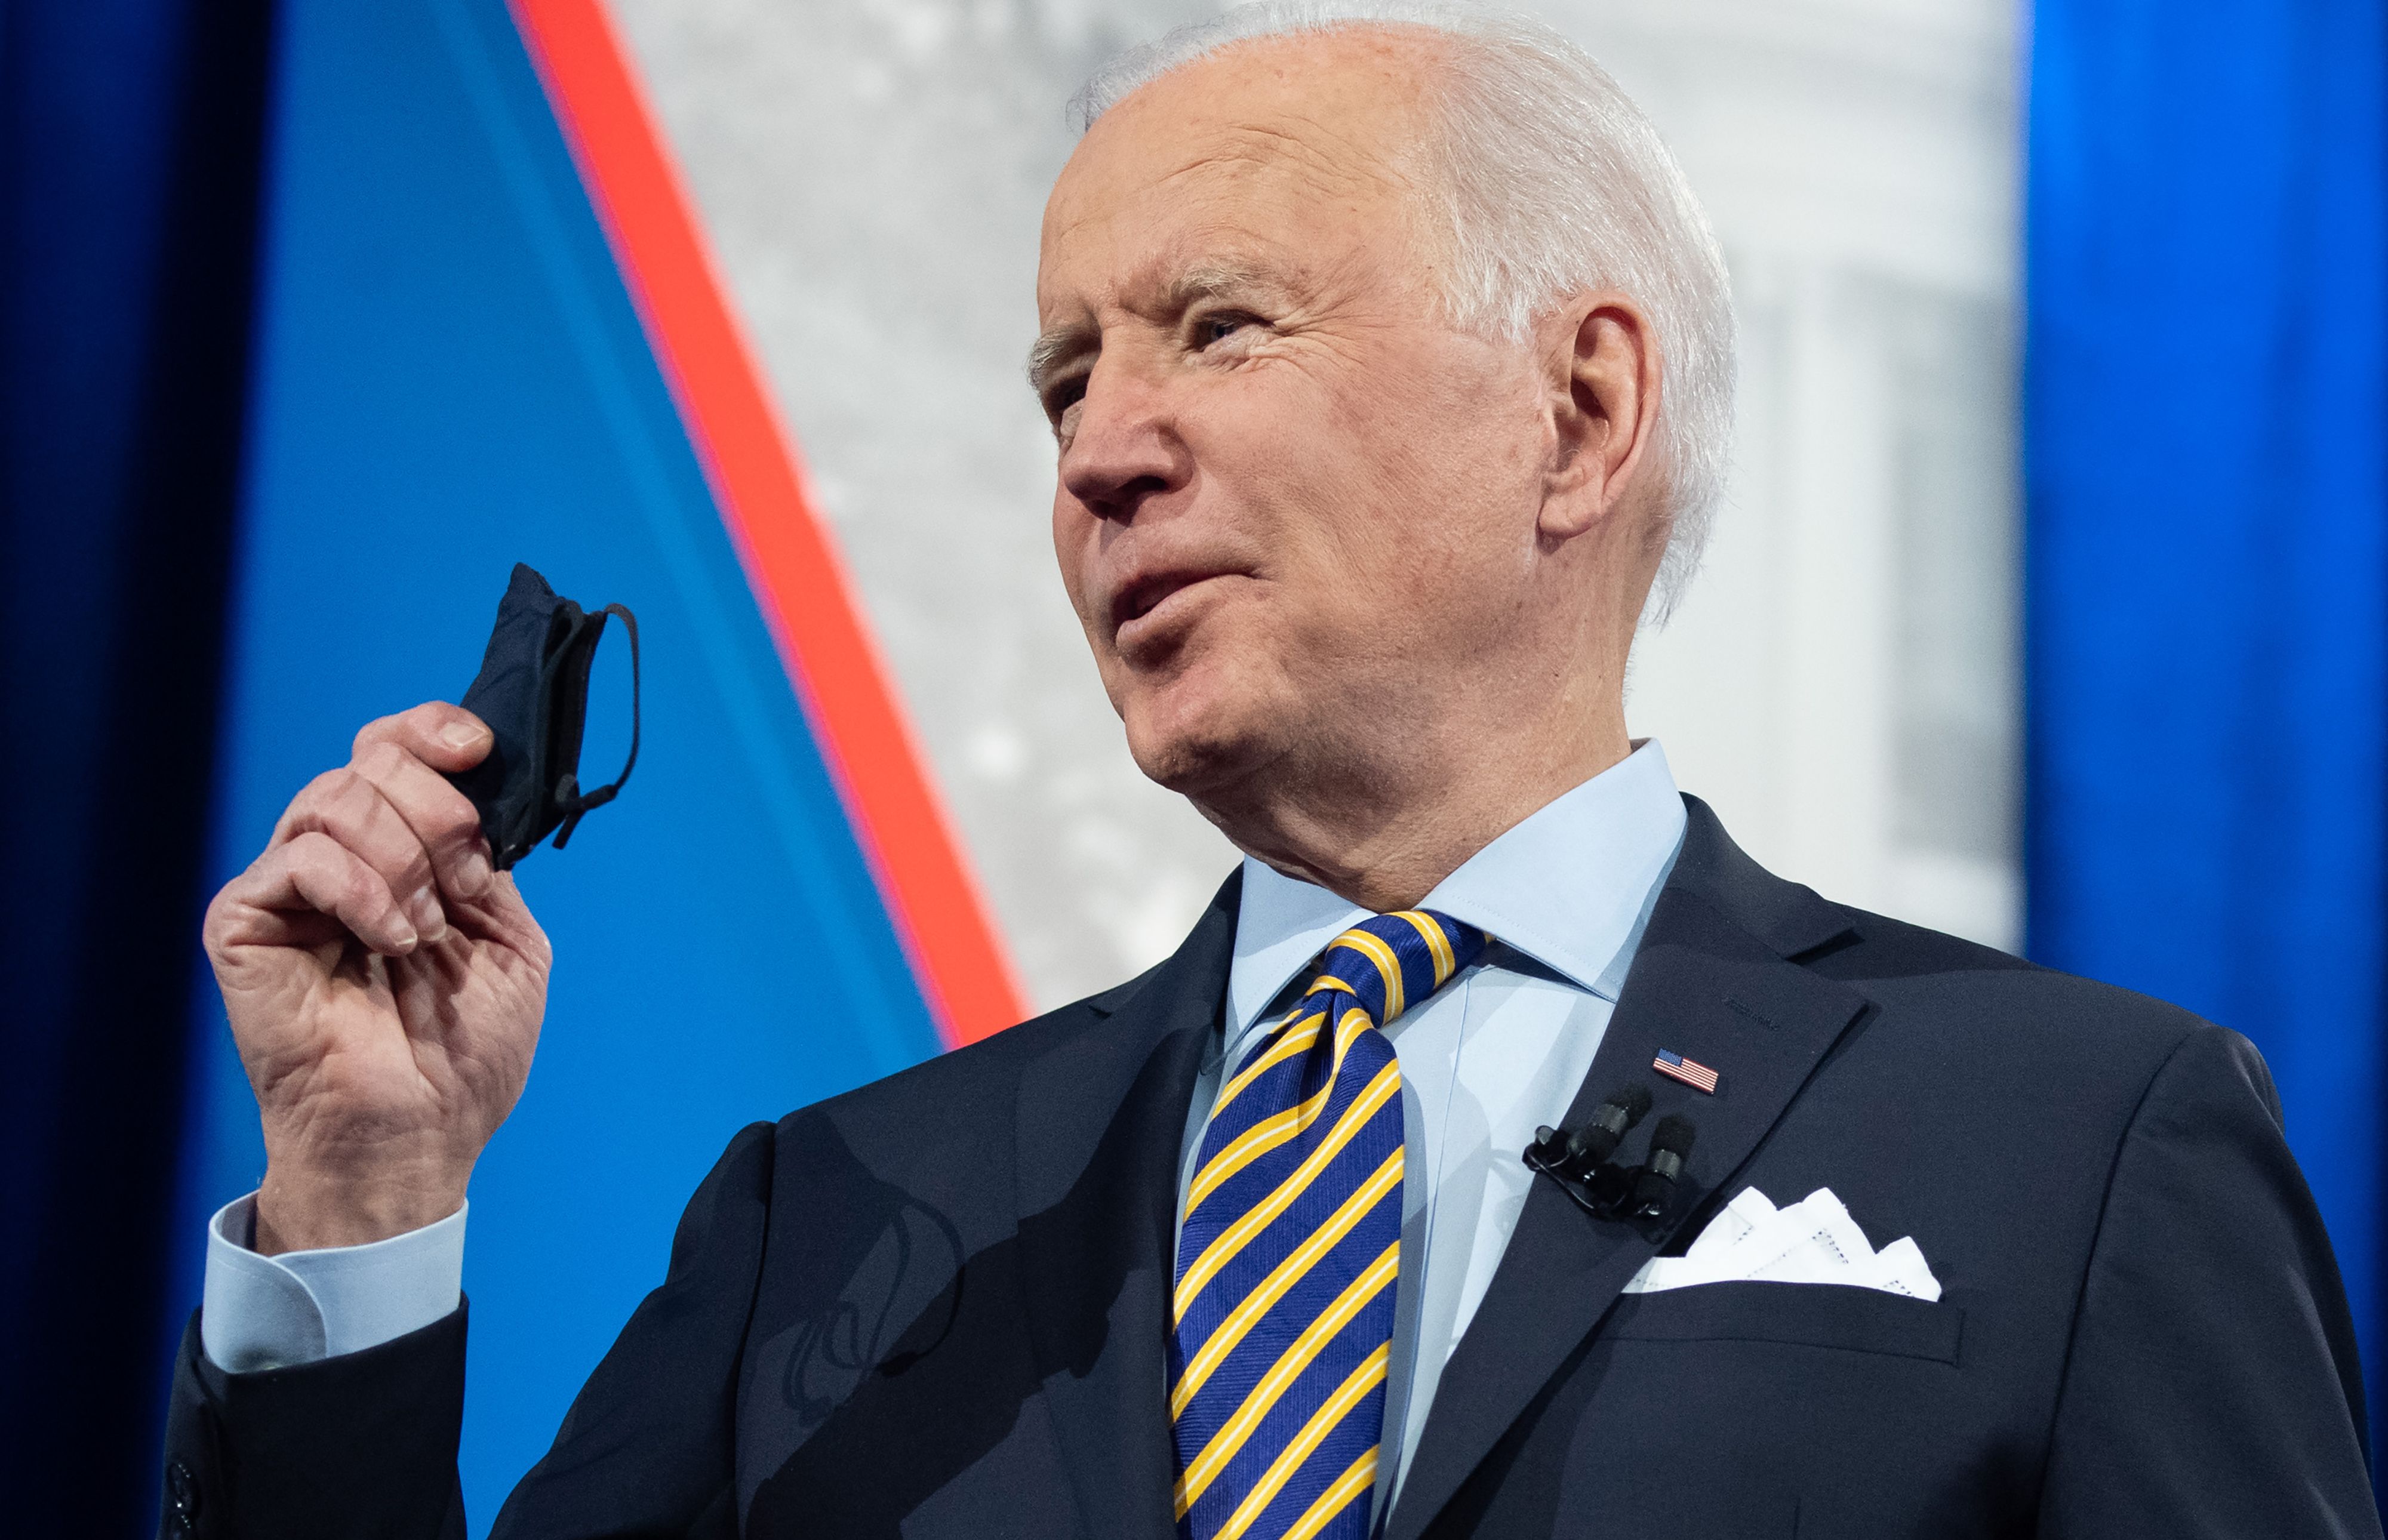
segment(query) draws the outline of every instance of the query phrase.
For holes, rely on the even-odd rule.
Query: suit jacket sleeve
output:
[[[375,1348],[286,1369],[231,1374],[210,1363],[199,1346],[197,1317],[184,1335],[170,1405],[162,1537],[212,1540],[314,1540],[332,1534],[383,1540],[464,1540],[466,1530],[455,1464],[462,1420],[466,1310]],[[760,1123],[740,1131],[692,1200],[676,1232],[667,1279],[641,1306],[575,1401],[549,1454],[526,1476],[499,1516],[492,1540],[572,1540],[593,1535],[726,1536],[735,1534],[731,1419],[737,1370],[760,1266],[770,1191],[773,1127]]]
[[[2362,1388],[2350,1315],[2323,1222],[2282,1136],[2278,1096],[2256,1049],[2238,1033],[2204,1026],[2180,1043],[2152,1081],[2119,1148],[2077,1312],[2042,1496],[2039,1534],[2053,1540],[2155,1536],[2380,1536],[2369,1481]]]

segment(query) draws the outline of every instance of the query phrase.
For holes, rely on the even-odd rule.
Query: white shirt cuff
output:
[[[209,1359],[222,1370],[242,1372],[302,1364],[369,1348],[429,1325],[454,1311],[460,1303],[466,1205],[431,1225],[367,1244],[261,1256],[252,1248],[255,1193],[226,1205],[210,1220],[201,1319],[201,1343]]]

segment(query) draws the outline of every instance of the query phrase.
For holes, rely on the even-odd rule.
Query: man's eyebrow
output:
[[[1081,322],[1048,329],[1039,335],[1029,350],[1025,369],[1028,383],[1041,397],[1057,367],[1074,356],[1091,350],[1095,344],[1095,335],[1091,328]]]
[[[1284,296],[1293,287],[1284,273],[1265,264],[1212,259],[1186,269],[1157,284],[1158,298],[1153,308],[1163,314],[1177,314],[1201,300],[1257,291]],[[1041,394],[1054,372],[1073,358],[1098,348],[1099,336],[1094,328],[1082,321],[1048,329],[1031,346],[1024,369],[1030,385]]]
[[[1194,266],[1176,275],[1163,286],[1164,306],[1177,310],[1197,300],[1258,289],[1281,291],[1288,286],[1282,274],[1263,264],[1216,259]]]

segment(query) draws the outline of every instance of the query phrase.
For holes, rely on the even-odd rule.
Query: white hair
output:
[[[1168,72],[1241,42],[1365,26],[1423,27],[1457,43],[1439,102],[1451,256],[1443,298],[1457,325],[1523,342],[1533,322],[1566,297],[1594,288],[1618,288],[1645,308],[1663,367],[1655,448],[1667,482],[1660,514],[1666,545],[1646,618],[1663,623],[1696,568],[1727,468],[1732,431],[1734,329],[1724,259],[1684,176],[1650,120],[1591,57],[1549,27],[1527,17],[1435,0],[1259,0],[1125,53],[1099,70],[1072,100],[1072,115],[1081,132],[1133,91]]]

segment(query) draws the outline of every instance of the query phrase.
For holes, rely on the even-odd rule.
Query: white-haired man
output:
[[[1586,58],[1531,24],[1385,6],[1244,12],[1130,59],[1088,88],[1088,129],[1048,206],[1031,371],[1060,444],[1053,533],[1063,578],[1139,765],[1209,815],[1249,857],[1175,956],[1141,978],[870,1087],[739,1133],[688,1209],[669,1266],[497,1521],[498,1534],[1111,1536],[2376,1534],[2351,1328],[2327,1240],[2280,1136],[2268,1079],[2244,1040],[2166,1007],[1827,902],[1752,865],[1623,726],[1621,678],[1638,625],[1688,574],[1723,460],[1733,360],[1725,277],[1696,207],[1648,124]],[[437,703],[367,726],[352,761],[300,792],[264,853],[212,906],[207,940],[264,1117],[269,1173],[215,1221],[206,1306],[185,1341],[168,1438],[169,1526],[223,1535],[462,1535],[455,1476],[465,1324],[457,1281],[466,1178],[527,1075],[545,991],[547,944],[443,778],[487,751],[481,725]]]

